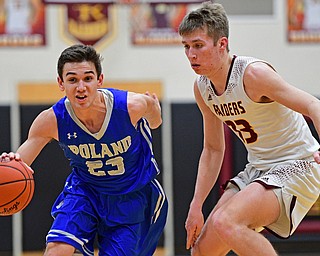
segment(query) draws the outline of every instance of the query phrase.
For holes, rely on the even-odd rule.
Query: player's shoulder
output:
[[[208,88],[210,89],[211,87],[211,82],[209,78],[203,75],[199,75],[195,80],[194,85],[194,91],[198,91],[202,94],[204,95]]]
[[[269,63],[262,61],[256,61],[258,62],[253,62],[248,65],[245,71],[245,76],[247,79],[250,78],[254,79],[255,78],[262,79],[267,75],[271,73],[275,72],[275,70]]]
[[[236,56],[235,59],[235,64],[238,68],[239,69],[243,68],[242,69],[247,72],[248,71],[252,71],[256,70],[259,71],[263,71],[267,69],[274,69],[272,65],[267,61],[263,59],[258,58],[249,56]]]
[[[44,135],[48,137],[57,138],[55,137],[57,126],[57,120],[54,112],[51,106],[50,108],[46,109],[39,113],[39,114],[35,119],[32,126],[32,131],[37,133],[40,134],[46,134]]]
[[[114,88],[99,88],[98,90],[103,93],[105,94],[120,95],[127,94],[128,92],[128,91],[120,89]]]
[[[104,95],[109,101],[113,102],[114,107],[115,106],[119,104],[126,104],[128,95],[128,91],[114,88],[100,88],[99,91],[104,94]]]
[[[54,112],[53,107],[49,107],[51,108],[46,109],[39,113],[38,117],[36,118],[47,122],[48,121],[55,121],[56,119],[55,113]]]

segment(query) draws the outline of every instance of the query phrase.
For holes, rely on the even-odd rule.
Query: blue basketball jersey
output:
[[[104,96],[106,107],[106,115],[102,126],[99,132],[93,134],[82,124],[75,114],[68,99],[65,97],[58,101],[53,107],[57,119],[58,129],[59,143],[71,165],[73,174],[100,193],[115,195],[125,194],[140,189],[156,177],[159,171],[153,152],[151,131],[147,121],[143,118],[138,121],[136,128],[132,124],[128,113],[127,104],[127,98],[128,92],[114,89],[100,89]]]

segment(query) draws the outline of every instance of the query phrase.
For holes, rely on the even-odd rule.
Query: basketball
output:
[[[34,192],[34,180],[33,175],[30,169],[21,161],[12,160],[8,162],[0,162],[0,216],[9,216],[19,212],[23,210],[30,202],[33,196]]]

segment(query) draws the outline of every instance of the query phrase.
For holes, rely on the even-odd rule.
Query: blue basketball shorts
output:
[[[157,180],[153,180],[140,190],[124,195],[110,195],[100,194],[92,190],[85,186],[77,184],[72,185],[67,184],[64,190],[57,199],[52,208],[52,215],[54,219],[52,226],[46,238],[47,243],[54,242],[63,242],[71,245],[81,252],[85,256],[94,256],[94,247],[96,238],[100,256],[149,256],[153,255],[163,231],[166,221],[168,209],[168,203],[162,187]]]

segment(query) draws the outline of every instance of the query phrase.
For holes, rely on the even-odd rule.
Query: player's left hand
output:
[[[197,208],[191,206],[189,210],[189,211],[185,225],[185,230],[186,228],[187,234],[186,249],[189,249],[194,246],[195,243],[199,236],[201,231],[204,224],[204,219],[203,215],[201,211],[201,207]]]
[[[154,99],[152,100],[155,100],[159,106],[160,108],[160,103],[158,98],[156,94],[154,93],[150,93],[148,90],[147,92],[146,90],[145,95],[150,97]]]
[[[320,149],[314,153],[313,156],[315,161],[319,164],[320,164]]]

